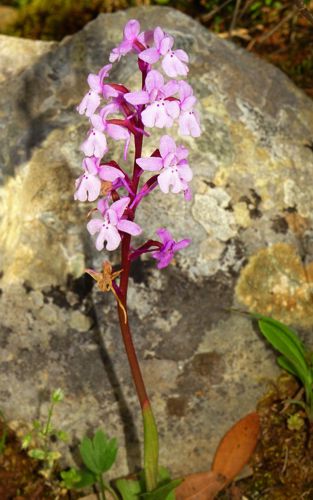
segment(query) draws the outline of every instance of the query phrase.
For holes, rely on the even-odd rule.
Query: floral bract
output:
[[[91,72],[87,79],[89,89],[78,106],[77,111],[89,120],[90,127],[86,138],[81,145],[81,150],[85,156],[82,163],[83,172],[76,181],[74,198],[81,202],[94,202],[98,200],[96,214],[87,224],[88,232],[95,237],[95,244],[98,251],[106,250],[113,251],[122,244],[123,259],[133,260],[143,254],[150,252],[157,263],[159,269],[166,267],[172,261],[174,253],[189,245],[191,239],[184,239],[176,242],[164,227],[156,232],[161,241],[148,240],[136,249],[130,246],[131,237],[141,234],[141,227],[134,222],[136,211],[142,200],[158,186],[163,193],[183,194],[186,200],[191,200],[191,192],[189,184],[193,175],[187,159],[189,152],[185,146],[176,142],[167,132],[162,136],[158,145],[151,150],[150,156],[142,157],[142,145],[144,137],[150,135],[153,128],[170,129],[176,125],[180,135],[197,137],[201,134],[199,115],[195,108],[197,101],[192,88],[185,80],[179,79],[188,75],[189,57],[185,51],[174,48],[174,38],[159,27],[148,31],[141,31],[139,22],[133,18],[125,26],[123,39],[117,47],[113,48],[109,57],[110,64],[103,66],[97,74]],[[109,81],[112,65],[117,63],[123,56],[134,54],[138,57],[138,68],[142,75],[142,89],[130,89],[120,83]],[[124,161],[128,162],[128,150],[133,137],[135,146],[135,155],[132,173],[127,168],[116,163],[109,155],[111,141],[120,141],[124,150]],[[142,182],[142,175],[145,171],[153,173],[149,179]],[[118,285],[114,282],[114,290],[118,290]]]

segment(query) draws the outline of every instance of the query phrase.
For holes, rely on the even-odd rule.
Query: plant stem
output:
[[[100,498],[101,500],[105,500],[106,499],[105,492],[105,488],[103,479],[101,473],[98,478],[98,480],[100,488]]]
[[[47,422],[45,428],[43,432],[44,440],[44,462],[46,465],[47,460],[48,450],[48,438],[52,416],[54,408],[55,403],[53,402],[52,402],[49,409],[48,413]]]
[[[125,314],[120,304],[118,302],[118,312],[121,332],[126,352],[138,398],[141,406],[144,428],[144,471],[147,491],[151,491],[157,486],[158,478],[158,433],[150,402],[147,393],[132,338],[127,313],[125,321]],[[121,266],[123,271],[121,275],[120,284],[121,302],[127,312],[127,294],[131,261],[130,260],[130,246],[131,236],[125,233],[123,237],[121,248]],[[132,189],[136,196],[137,193],[140,175],[139,174],[139,168],[136,163],[137,158],[141,157],[143,136],[140,134],[135,136],[135,155],[133,171]]]

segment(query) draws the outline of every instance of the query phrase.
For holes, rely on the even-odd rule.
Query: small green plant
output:
[[[55,429],[52,424],[52,418],[55,406],[64,399],[64,392],[59,388],[52,393],[46,422],[42,423],[37,420],[33,420],[33,429],[22,439],[22,449],[28,449],[33,441],[36,443],[37,447],[28,450],[28,456],[37,460],[42,461],[43,465],[41,470],[41,474],[50,479],[55,466],[55,462],[62,456],[59,452],[51,449],[50,446],[51,438],[56,437],[58,440],[66,442],[68,439],[67,433],[62,430]]]
[[[270,344],[281,354],[277,359],[277,363],[285,370],[300,380],[304,388],[305,394],[305,402],[294,400],[291,401],[301,406],[305,409],[310,422],[313,422],[313,353],[307,350],[295,331],[276,320],[259,314],[251,314],[252,318],[256,319],[261,332]]]
[[[67,489],[75,488],[79,489],[90,485],[98,484],[101,500],[106,500],[105,492],[108,491],[116,500],[118,498],[114,491],[104,479],[102,475],[111,468],[116,459],[118,449],[115,437],[111,441],[103,431],[99,429],[95,433],[92,439],[84,437],[79,447],[80,454],[86,469],[79,470],[72,468],[67,471],[62,471],[61,476],[63,480],[63,484]]]
[[[175,500],[174,489],[181,485],[182,479],[177,479],[171,480],[168,470],[160,466],[158,474],[158,483],[156,488],[148,493],[146,490],[145,481],[143,473],[139,474],[138,479],[127,479],[123,478],[115,481],[115,485],[123,500],[138,500],[138,498],[145,500]]]

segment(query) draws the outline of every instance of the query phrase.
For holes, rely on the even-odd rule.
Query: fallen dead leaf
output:
[[[254,412],[249,414],[237,422],[225,435],[222,439],[216,451],[211,470],[226,477],[229,482],[233,480],[249,460],[257,444],[260,428],[258,413]]]
[[[213,500],[217,493],[223,489],[228,482],[226,478],[220,474],[213,471],[205,472],[192,474],[187,476],[181,484],[175,491],[176,500]]]

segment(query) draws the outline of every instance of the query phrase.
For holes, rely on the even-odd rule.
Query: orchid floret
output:
[[[170,232],[164,228],[161,228],[156,231],[162,242],[162,246],[156,251],[152,252],[152,257],[158,261],[157,268],[160,269],[167,267],[174,258],[174,253],[181,250],[181,249],[185,248],[191,243],[191,239],[184,239],[177,242],[173,240],[172,236]]]

